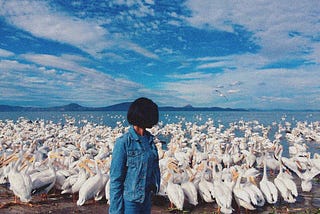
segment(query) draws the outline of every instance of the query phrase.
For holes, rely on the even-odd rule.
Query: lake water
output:
[[[216,122],[226,126],[230,123],[240,121],[238,120],[251,121],[255,120],[266,126],[270,125],[274,122],[280,123],[284,121],[284,119],[294,125],[298,121],[305,121],[309,123],[311,122],[320,121],[320,112],[308,112],[292,111],[288,112],[280,111],[264,111],[260,112],[254,111],[243,112],[233,111],[216,111],[212,112],[208,111],[201,112],[197,111],[170,111],[166,112],[160,112],[160,120],[164,123],[176,123],[182,120],[188,122],[196,123],[200,125],[206,122],[210,118]],[[126,120],[126,112],[122,111],[112,112],[111,111],[105,112],[98,111],[96,112],[0,112],[0,120],[4,120],[8,119],[16,121],[19,117],[23,117],[35,121],[33,120],[41,119],[64,123],[66,116],[75,118],[77,123],[81,124],[82,119],[98,124],[114,127],[118,121],[120,121],[127,125]]]
[[[165,112],[160,112],[160,121],[164,124],[170,123],[189,122],[196,123],[197,125],[201,125],[208,121],[208,119],[213,119],[215,127],[221,124],[228,128],[230,123],[238,122],[241,120],[248,122],[249,121],[257,121],[262,125],[271,127],[270,136],[270,140],[273,140],[273,134],[278,130],[278,126],[273,126],[273,124],[283,124],[287,122],[291,123],[293,128],[298,121],[310,123],[313,122],[320,121],[320,111],[307,112],[295,111],[217,111],[206,111],[202,112],[196,111],[167,111]],[[66,123],[66,118],[75,118],[75,125],[80,126],[88,122],[91,122],[98,125],[103,125],[111,127],[115,127],[120,122],[125,126],[129,125],[126,120],[126,112],[124,111],[110,112],[112,111],[104,112],[99,111],[95,112],[91,112],[85,111],[87,112],[0,112],[0,120],[5,120],[9,119],[15,121],[17,121],[19,117],[23,117],[33,121],[36,120],[42,119],[46,121],[51,121],[62,124]],[[320,148],[318,143],[310,143],[308,149],[312,152],[320,152]],[[284,139],[281,143],[287,148],[288,144]],[[284,150],[284,155],[288,155],[288,151]]]

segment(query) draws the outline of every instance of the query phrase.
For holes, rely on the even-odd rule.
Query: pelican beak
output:
[[[169,174],[168,172],[166,176],[163,180],[164,180],[167,184],[171,176],[170,172]]]
[[[105,163],[101,160],[96,160],[97,164],[103,166],[104,164]]]
[[[197,172],[203,171],[204,169],[204,163],[201,163],[197,168]]]
[[[300,162],[301,161],[296,160],[296,163],[299,169],[302,170],[302,166]]]
[[[257,186],[257,181],[256,183],[255,177],[251,176],[249,178],[250,182],[256,186]]]
[[[104,163],[102,160],[96,160],[96,161],[98,168],[102,170],[104,167],[105,166],[107,165],[105,164]]]
[[[191,182],[193,182],[195,178],[195,175],[192,175],[189,180]]]
[[[190,172],[188,173],[192,176],[194,176],[194,175],[190,167],[191,166],[187,166],[186,168],[187,172]]]
[[[93,171],[90,169],[84,161],[83,161],[81,162],[80,162],[78,166],[83,168],[92,175],[94,175]]]
[[[209,161],[213,161],[213,162],[217,163],[217,162],[216,158],[213,157],[209,159]]]
[[[84,163],[93,165],[94,166],[95,165],[95,161],[94,161],[90,159],[86,158],[84,161],[83,159]]]
[[[177,173],[179,172],[179,170],[177,166],[173,163],[168,163],[167,167]]]
[[[284,173],[285,171],[288,175],[292,175],[292,174],[289,169],[285,169],[285,170]]]
[[[35,161],[35,158],[32,156],[31,158],[27,157],[25,157],[25,158],[22,165],[21,166],[20,170],[19,171],[23,170],[27,165],[28,160],[30,163],[31,163]]]
[[[7,159],[2,162],[1,166],[8,165],[10,162],[18,160],[18,158],[15,152],[14,154],[10,155]]]
[[[76,165],[79,165],[77,166],[83,168],[84,166],[83,162],[80,162]]]
[[[30,163],[33,163],[35,161],[35,157],[32,156],[29,160]]]
[[[236,180],[238,178],[239,174],[239,173],[234,170],[231,171],[233,180]]]
[[[178,164],[176,160],[172,159],[170,159],[167,165],[168,168],[175,171],[177,173],[181,172],[180,171],[178,167]]]
[[[50,159],[55,159],[53,158],[60,159],[64,159],[63,156],[57,153],[51,153],[49,156]]]

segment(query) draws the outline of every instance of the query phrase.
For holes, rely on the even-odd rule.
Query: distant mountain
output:
[[[46,108],[34,107],[8,106],[10,105],[0,105],[0,112],[29,111],[56,111],[60,112],[69,111],[126,111],[128,110],[130,105],[131,105],[131,102],[123,102],[125,103],[121,103],[105,107],[85,107],[75,103],[71,103],[67,105],[51,107]],[[248,111],[245,109],[234,109],[230,108],[210,107],[194,107],[191,105],[187,105],[183,107],[173,107],[171,106],[159,107],[159,111]]]
[[[180,107],[173,107],[169,106],[163,107],[159,107],[159,110],[162,111],[248,111],[245,109],[234,109],[230,108],[212,107],[194,107],[190,105],[186,105],[188,106]]]
[[[106,107],[99,108],[95,108],[96,111],[127,111],[129,108],[131,104],[131,102],[126,102],[118,104],[117,104]]]
[[[67,105],[54,107],[46,108],[43,110],[50,111],[87,111],[91,109],[92,108],[86,107],[84,107],[78,104],[74,103],[71,103]]]
[[[28,108],[25,107],[15,106],[4,105],[0,105],[0,111],[4,112],[8,111],[6,112],[15,111],[26,111],[24,110]]]
[[[14,106],[4,105],[0,105],[0,111],[4,112],[5,111],[11,112],[12,111],[86,111],[90,110],[90,108],[81,106],[75,103],[71,103],[71,104],[60,106],[44,108],[38,107],[28,107]]]

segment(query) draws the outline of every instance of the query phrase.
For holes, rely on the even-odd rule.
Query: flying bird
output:
[[[228,100],[228,99],[220,90],[216,89],[215,88],[215,92],[217,92],[218,93],[220,97],[224,97],[226,100],[227,102]]]

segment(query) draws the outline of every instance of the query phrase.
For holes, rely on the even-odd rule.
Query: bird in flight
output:
[[[228,100],[228,99],[220,90],[216,89],[215,88],[215,92],[217,92],[218,93],[220,97],[224,97],[226,100],[227,102]]]

